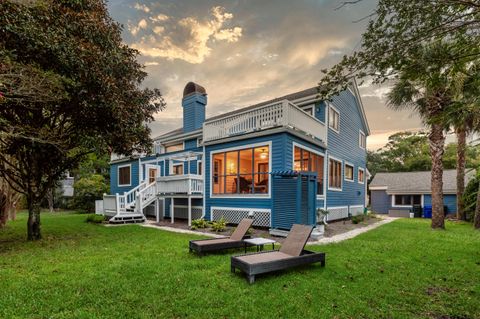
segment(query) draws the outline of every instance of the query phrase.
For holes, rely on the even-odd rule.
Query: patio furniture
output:
[[[231,256],[231,271],[234,273],[237,268],[245,273],[250,284],[254,283],[256,275],[266,273],[282,270],[298,266],[319,262],[323,268],[325,265],[325,253],[317,253],[303,249],[313,229],[314,226],[294,224],[291,229],[289,234],[280,249],[281,250],[265,251],[235,256]]]
[[[218,238],[198,240],[191,240],[189,243],[189,252],[196,251],[200,256],[206,253],[233,248],[240,248],[244,247],[245,243],[244,244],[243,239],[253,222],[253,219],[246,218],[241,220],[234,232],[233,232],[229,238]]]
[[[276,242],[275,240],[264,238],[248,238],[250,239],[245,239],[243,240],[245,245],[244,244],[245,250],[245,252],[246,254],[247,246],[256,246],[257,248],[257,252],[262,251],[263,251],[264,245],[268,244],[272,244],[272,250],[274,250],[274,246]]]

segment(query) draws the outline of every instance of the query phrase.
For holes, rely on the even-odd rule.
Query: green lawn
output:
[[[43,213],[43,240],[33,243],[25,241],[26,215],[20,214],[16,222],[9,223],[6,229],[0,232],[0,318],[7,318],[226,318],[480,318],[480,232],[473,231],[470,225],[447,223],[447,231],[432,231],[425,220],[399,220],[342,243],[309,248],[326,252],[326,267],[310,266],[277,274],[258,277],[255,285],[249,285],[241,274],[230,274],[229,261],[230,252],[200,258],[188,253],[188,240],[194,238],[190,235],[176,234],[134,225],[111,228],[84,223],[85,215]]]

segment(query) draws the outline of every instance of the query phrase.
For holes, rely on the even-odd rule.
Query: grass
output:
[[[188,240],[196,237],[190,235],[178,234],[133,225],[118,227],[106,227],[85,222],[86,215],[62,213],[53,214],[43,213],[42,228],[44,239],[38,242],[25,242],[26,215],[21,213],[17,221],[9,223],[6,229],[0,231],[0,318],[285,318],[480,318],[480,232],[476,232],[467,224],[447,223],[447,231],[432,231],[425,220],[399,220],[344,242],[325,246],[311,246],[312,250],[327,252],[327,267],[310,266],[273,275],[259,276],[254,285],[249,285],[241,274],[230,274],[229,261],[230,252],[200,258],[188,253]]]

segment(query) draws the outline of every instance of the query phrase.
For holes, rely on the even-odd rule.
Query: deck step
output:
[[[117,215],[112,217],[109,221],[110,223],[115,224],[136,223],[142,223],[146,221],[146,217],[142,214],[132,213],[122,213],[124,214]]]

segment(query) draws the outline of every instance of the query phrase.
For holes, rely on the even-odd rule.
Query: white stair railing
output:
[[[135,211],[138,213],[142,213],[143,215],[143,209],[156,199],[157,191],[157,182],[152,182],[152,183],[146,186],[142,189],[138,191],[137,192],[136,196]]]

